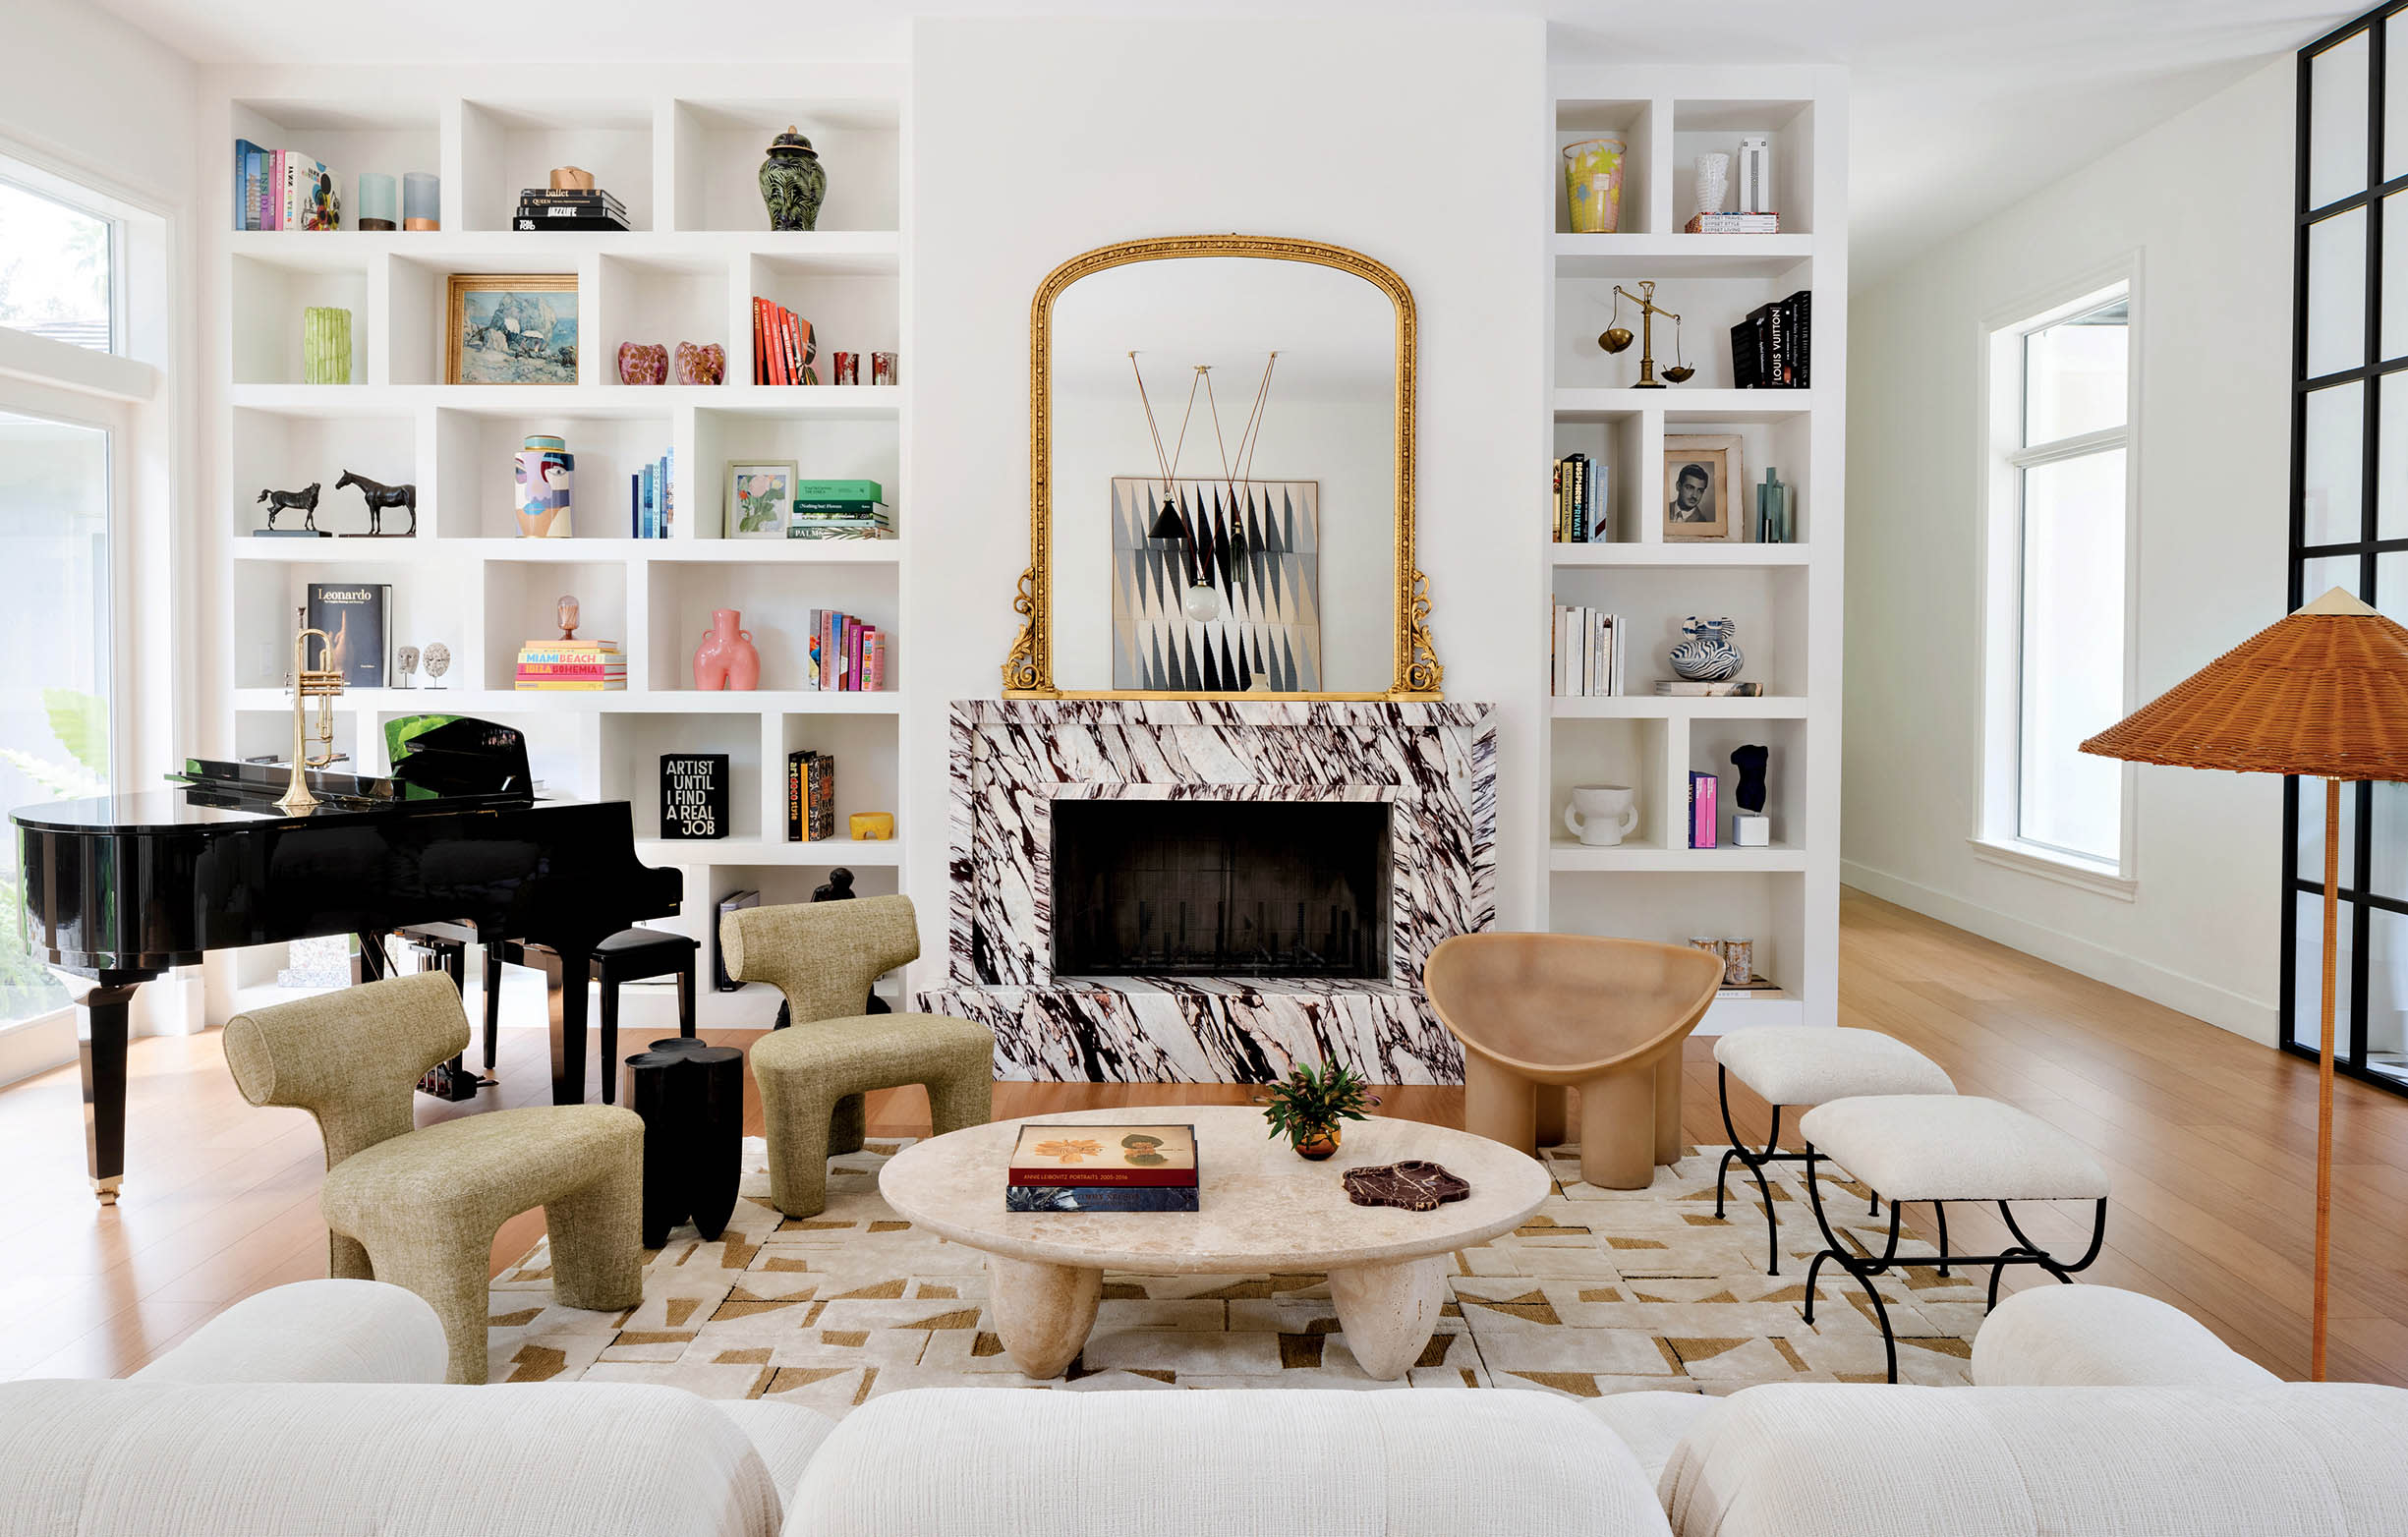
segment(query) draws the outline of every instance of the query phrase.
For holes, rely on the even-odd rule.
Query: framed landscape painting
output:
[[[447,281],[446,383],[458,384],[574,384],[578,382],[579,313],[577,282],[574,274],[451,274]]]

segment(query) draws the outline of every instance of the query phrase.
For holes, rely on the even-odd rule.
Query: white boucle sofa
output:
[[[1976,1342],[1973,1389],[1782,1384],[1717,1397],[1647,1392],[1579,1402],[1534,1392],[915,1390],[874,1399],[837,1425],[799,1407],[711,1402],[668,1389],[605,1385],[441,1387],[442,1336],[417,1298],[372,1282],[314,1282],[266,1293],[220,1319],[135,1381],[0,1384],[0,1536],[275,1537],[373,1531],[379,1537],[593,1537],[608,1533],[774,1537],[2362,1537],[2408,1528],[2408,1394],[2388,1387],[2280,1384],[2163,1303],[2100,1287],[2039,1287],[2003,1302]],[[323,1381],[338,1368],[374,1381]]]

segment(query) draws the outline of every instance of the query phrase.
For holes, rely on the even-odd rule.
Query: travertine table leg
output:
[[[1446,1298],[1447,1256],[1439,1255],[1330,1272],[1329,1281],[1341,1330],[1351,1352],[1366,1374],[1382,1381],[1399,1379],[1414,1363],[1431,1338]]]
[[[991,1281],[989,1304],[1000,1338],[1014,1363],[1030,1378],[1047,1379],[1061,1375],[1078,1357],[1093,1325],[1100,1297],[1102,1271],[1019,1260],[992,1253],[987,1257]]]

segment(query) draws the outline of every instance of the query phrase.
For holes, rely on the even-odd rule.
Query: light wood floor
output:
[[[1842,1019],[1901,1037],[1945,1065],[1963,1091],[2013,1101],[2078,1137],[2110,1166],[2116,1188],[2105,1253],[2085,1279],[2150,1292],[2184,1307],[2236,1346],[2286,1376],[2304,1375],[2315,1123],[2313,1067],[2202,1023],[1852,891],[1842,914]],[[214,1034],[134,1044],[126,1193],[118,1208],[97,1208],[83,1179],[77,1076],[67,1068],[0,1092],[0,1377],[116,1375],[136,1368],[233,1301],[264,1287],[324,1273],[324,1233],[315,1205],[323,1155],[305,1113],[249,1108],[232,1089]],[[2408,1191],[2408,1103],[2344,1081],[2340,1093],[2332,1375],[2408,1385],[2408,1226],[2396,1215]],[[1126,1104],[1242,1101],[1238,1086],[999,1085],[999,1115]],[[543,1103],[549,1087],[542,1035],[505,1030],[498,1104]],[[1691,1042],[1686,1125],[1693,1142],[1722,1143],[1709,1042]],[[1444,1122],[1461,1118],[1459,1089],[1387,1090],[1384,1112]],[[910,1089],[872,1098],[874,1134],[926,1132],[925,1097]],[[1995,1247],[1995,1218],[1959,1206],[1950,1215],[1957,1247]],[[541,1231],[534,1213],[498,1235],[495,1264],[517,1257]],[[2088,1232],[2069,1212],[2026,1224],[2070,1249]],[[1762,1137],[1764,1107],[1739,1106],[1742,1134]],[[468,1110],[420,1100],[421,1120]]]

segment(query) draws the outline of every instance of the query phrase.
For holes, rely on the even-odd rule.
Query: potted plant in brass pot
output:
[[[1319,1161],[1333,1156],[1340,1148],[1342,1120],[1366,1120],[1364,1110],[1381,1102],[1369,1094],[1365,1081],[1346,1066],[1325,1060],[1318,1068],[1299,1061],[1286,1080],[1273,1085],[1260,1101],[1273,1137],[1286,1135],[1295,1153],[1308,1160]]]

